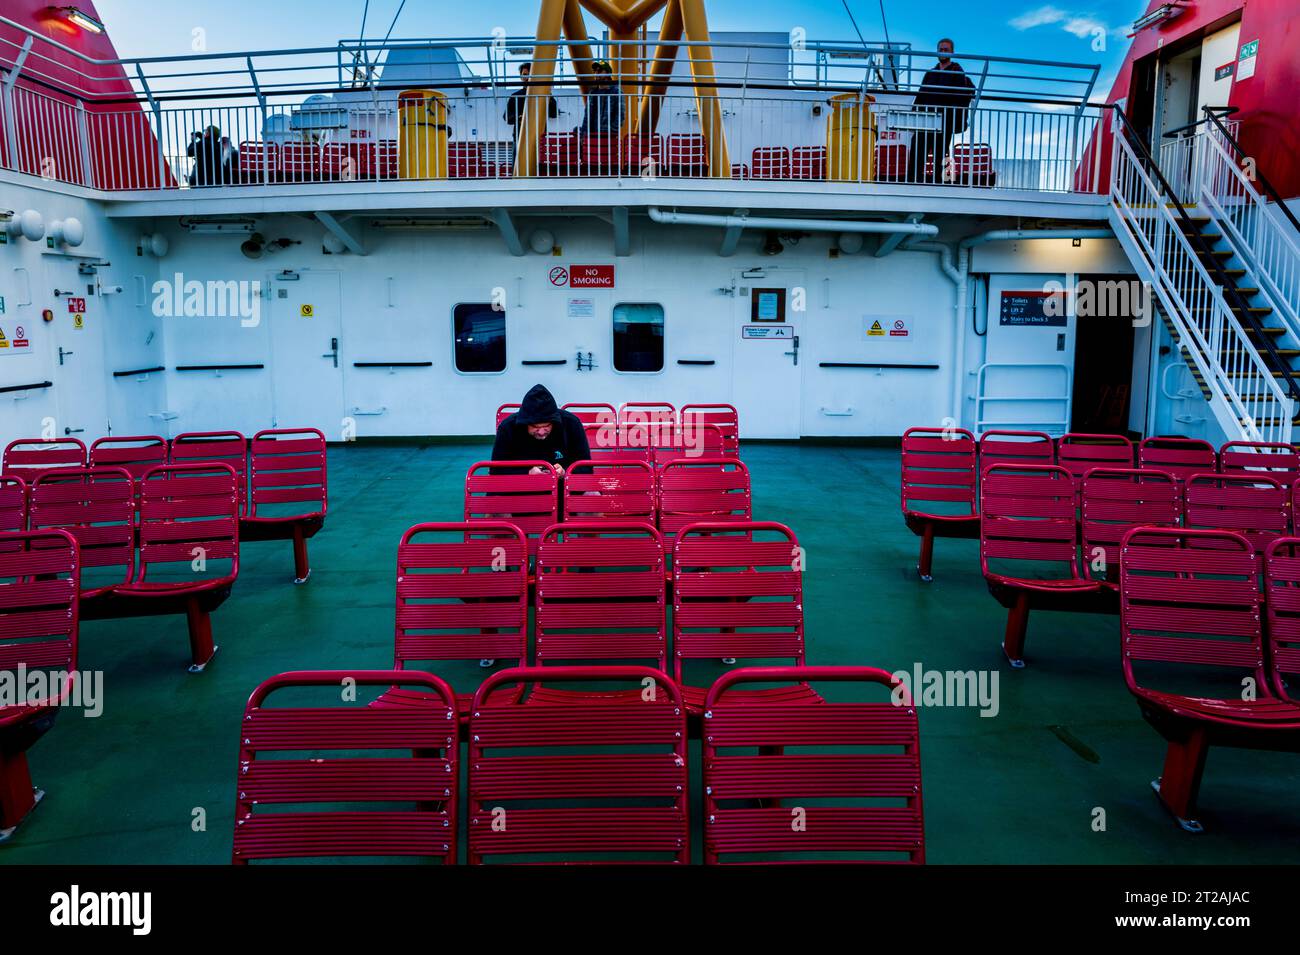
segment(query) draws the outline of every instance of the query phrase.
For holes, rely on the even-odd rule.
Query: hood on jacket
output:
[[[522,400],[520,410],[516,414],[516,423],[523,425],[538,424],[544,422],[559,422],[560,414],[554,398],[547,388],[541,384],[537,384],[530,389]]]

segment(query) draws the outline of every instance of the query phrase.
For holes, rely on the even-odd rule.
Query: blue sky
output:
[[[890,40],[912,42],[916,49],[932,49],[940,35],[953,35],[958,48],[988,54],[1101,65],[1102,90],[1107,88],[1126,51],[1128,26],[1145,10],[1145,0],[1097,0],[1083,4],[1043,3],[1032,0],[928,0],[924,3],[885,0]],[[365,0],[204,0],[163,4],[153,0],[97,0],[97,6],[122,57],[189,53],[195,28],[203,30],[209,52],[332,45],[340,38],[358,36]],[[499,25],[512,35],[532,35],[536,26],[537,0],[492,0],[476,3],[454,3],[436,0],[407,0],[393,36],[412,37],[487,36]],[[841,0],[711,0],[707,8],[712,30],[787,30],[800,25],[813,40],[850,40],[856,37]],[[849,6],[867,41],[883,39],[879,0],[849,0]],[[384,35],[401,0],[371,0],[366,36]],[[599,24],[588,17],[594,33]]]

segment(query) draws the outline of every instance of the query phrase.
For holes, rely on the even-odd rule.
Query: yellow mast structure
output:
[[[527,104],[517,137],[515,176],[532,176],[537,174],[538,146],[545,131],[548,99],[551,93],[558,62],[561,35],[569,42],[570,56],[579,85],[585,96],[591,85],[593,57],[582,10],[590,12],[608,28],[618,54],[612,66],[623,94],[636,101],[636,108],[628,111],[624,132],[653,134],[681,40],[692,42],[687,48],[701,130],[706,144],[710,176],[730,179],[731,169],[718,97],[704,0],[541,0]],[[647,70],[641,65],[645,23],[662,10],[664,14],[657,46]]]

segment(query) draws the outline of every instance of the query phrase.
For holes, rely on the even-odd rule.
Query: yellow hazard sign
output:
[[[82,313],[74,313],[73,318],[73,327],[77,329],[82,329],[84,326],[84,317]]]
[[[10,344],[4,333],[3,329],[0,329],[0,348],[9,348]]]
[[[313,317],[314,311],[313,305],[309,304],[304,304],[300,306],[300,315],[304,318],[309,318]]]
[[[874,320],[867,331],[867,336],[872,337],[878,336],[882,337],[886,335],[886,333],[879,320]]]

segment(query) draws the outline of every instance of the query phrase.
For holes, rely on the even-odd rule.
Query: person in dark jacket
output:
[[[215,126],[209,126],[202,132],[194,132],[186,154],[195,160],[189,179],[191,186],[205,186],[222,184],[231,182],[231,167],[220,130]]]
[[[523,63],[519,69],[521,87],[511,93],[507,101],[503,115],[503,120],[512,127],[512,136],[517,149],[519,129],[526,114],[526,104],[530,104],[533,116],[537,116],[541,113],[540,104],[536,102],[536,97],[529,99],[529,80],[532,66],[528,63]],[[548,96],[547,116],[552,119],[558,117],[559,113],[557,102],[553,96]],[[541,132],[545,132],[544,125]]]
[[[611,65],[606,61],[600,60],[592,64],[593,82],[587,93],[586,111],[580,131],[585,134],[618,136],[622,125],[622,103],[621,90],[613,78]]]
[[[909,182],[942,181],[943,166],[952,137],[967,129],[969,107],[974,95],[975,87],[960,65],[951,59],[954,46],[952,39],[944,38],[937,43],[938,63],[925,74],[913,104],[913,111],[941,113],[941,126],[940,130],[918,131],[914,133],[909,156]],[[930,176],[925,175],[926,158],[931,152],[934,156],[933,169]]]
[[[538,384],[530,389],[522,400],[520,410],[503,420],[498,428],[492,455],[492,461],[542,460],[552,463],[562,475],[578,461],[589,459],[591,452],[582,422],[573,414],[558,408],[555,399],[545,386]],[[533,466],[528,473],[542,473],[542,468]]]

